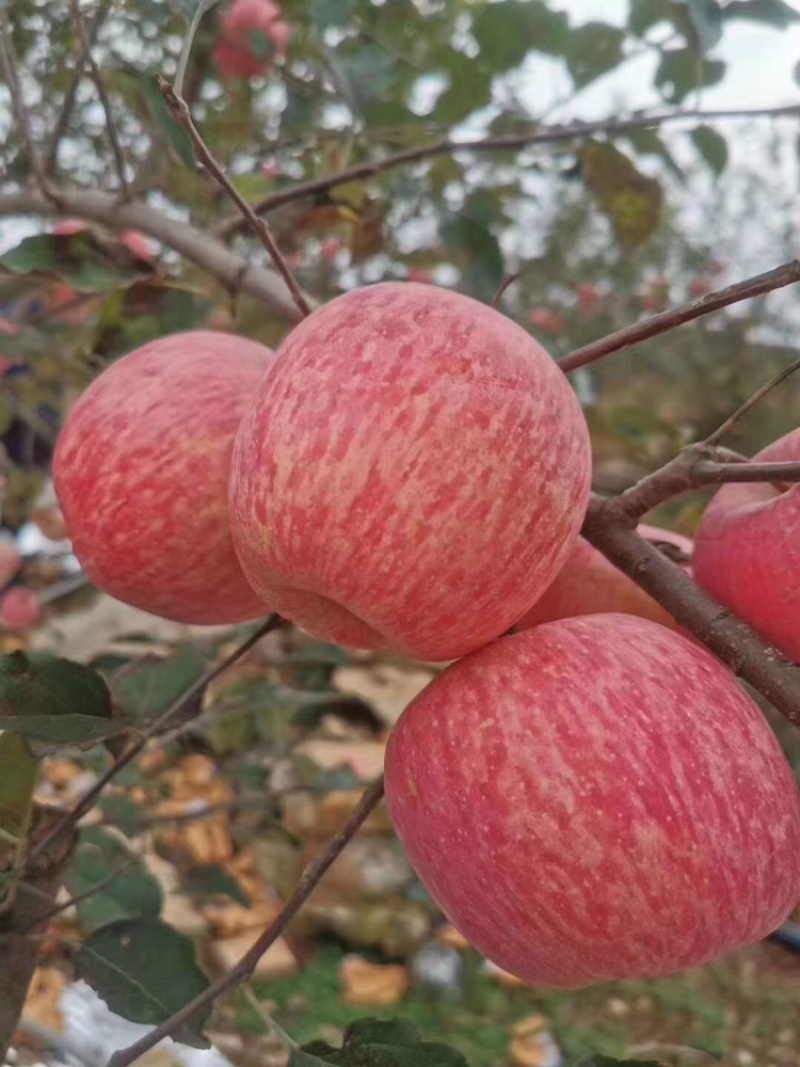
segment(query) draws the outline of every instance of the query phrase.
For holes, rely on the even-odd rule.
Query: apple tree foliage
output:
[[[287,200],[268,214],[277,241],[302,286],[321,301],[357,284],[410,277],[434,280],[489,302],[507,275],[520,275],[504,296],[504,307],[557,355],[719,283],[730,264],[720,260],[720,234],[734,238],[756,203],[769,216],[761,174],[731,163],[737,126],[703,115],[703,91],[722,83],[728,70],[719,50],[734,23],[784,30],[800,18],[784,0],[633,0],[624,21],[583,20],[551,0],[281,0],[292,35],[288,54],[265,78],[221,80],[212,60],[222,6],[205,1],[183,88],[208,147],[250,203],[287,192]],[[54,235],[50,220],[14,208],[14,196],[34,184],[31,153],[15,117],[9,85],[0,84],[0,314],[11,327],[0,334],[0,462],[7,480],[3,521],[18,526],[42,482],[64,407],[104,365],[144,341],[184,328],[229,326],[274,345],[286,332],[285,317],[252,297],[227,289],[190,259],[175,254],[166,235],[150,257],[135,254],[108,225]],[[35,825],[32,796],[40,758],[49,753],[81,749],[95,770],[103,771],[132,735],[196,687],[183,718],[199,713],[204,672],[216,653],[211,640],[180,648],[167,658],[105,661],[87,667],[43,655],[15,653],[0,658],[0,837],[24,846]],[[758,306],[664,336],[633,358],[624,353],[586,374],[580,384],[598,456],[599,474],[612,488],[671,455],[687,436],[702,436],[773,370],[795,357],[787,336]],[[193,147],[164,104],[157,78],[172,80],[197,0],[100,0],[79,6],[106,95],[128,193],[227,242],[240,255],[257,256],[258,247],[212,179],[195,165]],[[163,922],[160,886],[119,836],[91,828],[80,832],[64,868],[64,883],[82,901],[76,969],[121,1016],[143,1023],[160,1024],[208,984],[189,940]],[[72,4],[64,0],[17,0],[0,4],[10,28],[34,144],[55,188],[119,191],[119,168]],[[324,1064],[459,1067],[462,1055],[401,1023],[360,1022],[347,1031],[341,1049],[320,1043],[292,1052],[292,1067]],[[519,146],[435,151],[408,165],[386,166],[300,198],[292,187],[437,142],[520,135],[583,117],[582,100],[617,74],[622,104],[587,135]],[[336,701],[329,678],[346,654],[325,648],[290,672],[286,685],[237,695],[270,710],[285,740]],[[129,835],[144,825],[141,809],[112,791],[99,801],[108,821]],[[193,892],[248,899],[221,869],[195,881]],[[777,435],[794,426],[784,398],[759,409]],[[666,115],[686,107],[686,119],[616,128],[642,110]],[[25,848],[3,877],[4,902],[11,906]],[[202,1046],[202,1014],[176,1036]],[[691,203],[706,207],[712,233],[685,216]],[[782,159],[787,141],[776,136],[764,149]],[[789,246],[796,233],[788,221],[778,237]],[[610,1067],[615,1061],[595,1056],[585,1067]],[[672,518],[690,523],[692,501]],[[63,216],[55,195],[50,215]]]

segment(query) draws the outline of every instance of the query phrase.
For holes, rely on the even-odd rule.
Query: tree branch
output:
[[[125,171],[126,166],[124,157],[117,133],[110,102],[102,75],[93,54],[93,46],[79,7],[79,0],[71,0],[71,7],[85,59],[84,61],[88,61],[90,73],[106,118],[106,125],[120,187],[124,195],[128,196],[128,184]]]
[[[44,167],[32,134],[29,115],[25,104],[18,63],[7,18],[0,6],[0,72],[8,85],[12,100],[12,105],[22,141],[36,182],[44,194],[49,195],[49,184]]]
[[[800,281],[800,261],[793,260],[777,268],[699,298],[680,308],[672,309],[633,324],[575,351],[558,361],[563,373],[569,373],[594,362],[612,353],[670,331],[676,327],[732,304],[751,298]]]
[[[26,190],[0,196],[0,217],[15,216],[74,217],[97,223],[115,231],[134,229],[151,236],[191,261],[233,292],[244,292],[258,299],[283,318],[293,323],[299,320],[298,310],[282,282],[273,271],[250,263],[198,228],[173,218],[141,201],[120,202],[118,194],[58,188],[52,192],[57,203],[37,190]]]
[[[594,122],[580,122],[531,130],[520,134],[501,135],[464,141],[447,138],[430,144],[409,149],[352,167],[334,174],[292,185],[266,197],[253,206],[256,214],[264,214],[293,201],[324,193],[349,182],[381,175],[393,169],[440,155],[464,151],[481,152],[520,149],[531,145],[553,143],[589,137],[599,134],[618,134],[687,119],[707,121],[761,117],[800,117],[800,105],[789,105],[783,107],[762,109],[705,111],[699,110],[674,111],[634,117],[626,120],[605,120]],[[217,224],[212,231],[218,238],[227,237],[244,229],[241,218],[230,217]]]
[[[754,483],[792,483],[800,481],[800,462],[729,463],[710,460],[699,460],[692,465],[691,474],[695,484]]]
[[[88,47],[84,47],[78,59],[70,82],[65,92],[61,110],[52,134],[44,162],[44,171],[48,178],[53,177],[57,168],[58,154],[61,142],[68,129],[78,89],[83,77],[87,56],[96,43],[101,27],[109,12],[110,0],[105,0],[98,8],[88,30]]]
[[[762,386],[713,432],[705,440],[705,444],[712,445],[720,441],[733,427],[739,421],[762,399],[778,385],[790,376],[800,369],[800,359],[790,364]]]
[[[236,205],[249,225],[262,242],[278,271],[285,282],[302,316],[310,315],[311,309],[275,241],[268,224],[256,215],[248,203],[231,182],[205,143],[192,118],[189,107],[165,80],[160,78],[159,86],[166,103],[176,120],[189,134],[201,163]]]
[[[590,543],[669,611],[676,620],[698,638],[737,675],[752,685],[795,725],[800,727],[800,665],[790,662],[746,624],[709,596],[678,566],[647,541],[640,537],[624,511],[620,510],[619,499],[608,499],[592,494],[582,534]]]
[[[164,712],[126,748],[113,764],[71,810],[67,812],[46,836],[33,847],[29,859],[34,860],[51,846],[53,842],[63,834],[75,828],[82,817],[87,813],[110,782],[126,767],[143,752],[149,740],[166,729],[173,720],[177,718],[194,696],[203,692],[208,685],[245,654],[265,635],[283,625],[283,620],[280,616],[273,614],[226,657],[194,683]]]
[[[258,961],[282,933],[312,893],[324,875],[381,800],[384,793],[384,782],[382,777],[363,793],[358,805],[340,831],[306,868],[297,887],[274,920],[237,964],[182,1009],[129,1047],[116,1053],[111,1057],[108,1067],[126,1067],[205,1009],[225,993],[249,979]]]

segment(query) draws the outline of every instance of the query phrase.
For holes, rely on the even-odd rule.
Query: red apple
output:
[[[70,413],[58,441],[53,467],[55,488],[76,554],[93,583],[118,599],[163,617],[190,623],[227,623],[260,617],[268,610],[248,585],[236,560],[228,530],[227,487],[233,438],[240,418],[272,356],[270,349],[245,338],[208,331],[195,331],[162,338],[131,352],[103,372],[84,393]]]
[[[28,630],[37,624],[41,617],[41,604],[38,594],[33,590],[18,585],[10,589],[0,597],[0,628],[20,633]]]
[[[564,325],[562,318],[557,312],[546,308],[536,308],[529,313],[528,320],[531,327],[537,330],[554,335],[561,333],[563,331]]]
[[[713,284],[710,279],[703,277],[698,277],[693,279],[689,286],[689,294],[694,297],[701,297],[713,291]]]
[[[8,336],[17,336],[21,329],[16,324],[9,322],[1,316],[0,319],[0,334]]]
[[[517,624],[517,629],[521,630],[559,619],[600,613],[615,612],[638,616],[674,628],[679,626],[669,613],[630,578],[619,570],[585,539],[579,537],[563,567],[545,593]],[[689,539],[667,530],[641,524],[638,532],[649,541],[662,542],[679,550],[679,554],[691,557],[693,544]],[[688,561],[684,569],[689,570]]]
[[[576,295],[578,308],[588,314],[596,314],[601,308],[602,298],[597,289],[592,283],[579,283],[576,287]]]
[[[783,493],[769,483],[724,485],[712,499],[704,513],[696,535],[693,571],[697,582],[710,594],[751,625],[791,659],[800,662],[800,547],[794,534],[800,519],[800,486],[793,486]],[[754,459],[759,462],[800,461],[800,430],[795,430],[761,451]]]
[[[562,565],[575,539],[586,506],[590,476],[589,440],[583,413],[567,381],[545,350],[515,323],[493,309],[452,291],[399,281],[353,290],[318,309],[287,337],[244,418],[236,439],[231,482],[231,529],[236,550],[252,587],[281,613],[320,637],[360,648],[391,649],[426,660],[447,660],[474,650],[509,628],[538,598]]]
[[[228,78],[246,78],[265,75],[270,71],[272,64],[270,57],[263,55],[258,45],[259,38],[269,41],[278,56],[286,55],[290,37],[290,27],[282,17],[280,7],[272,0],[234,0],[229,9],[222,17],[220,24],[221,35],[214,47],[214,59],[221,76]]]
[[[58,236],[69,236],[84,232],[89,228],[87,223],[77,219],[67,219],[57,223],[53,226],[52,233]]]
[[[429,283],[433,281],[433,272],[432,268],[422,267],[409,267],[407,271],[406,280],[410,282],[425,283]]]
[[[120,243],[126,247],[135,257],[146,263],[152,263],[154,259],[154,250],[152,241],[147,237],[139,232],[134,230],[126,230],[120,236]]]
[[[699,965],[770,934],[785,919],[800,898],[800,797],[790,768],[762,714],[731,673],[706,650],[655,623],[623,615],[609,614],[562,620],[494,642],[444,671],[407,707],[390,738],[386,754],[386,790],[390,813],[410,862],[451,923],[489,960],[531,985],[573,989],[602,981],[661,975]]]

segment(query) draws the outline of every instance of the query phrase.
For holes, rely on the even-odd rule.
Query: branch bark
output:
[[[607,355],[670,331],[679,326],[730,305],[800,281],[800,261],[793,260],[777,268],[699,298],[682,307],[669,310],[633,324],[575,351],[558,361],[563,373],[569,373],[597,361]]]
[[[589,137],[599,134],[618,134],[687,119],[707,121],[761,117],[800,117],[800,106],[790,105],[785,107],[745,110],[722,110],[714,111],[692,110],[659,113],[622,120],[605,120],[534,129],[521,134],[501,135],[468,141],[446,138],[427,145],[409,149],[320,178],[292,185],[261,200],[254,205],[256,214],[264,214],[291,202],[324,193],[349,182],[377,176],[393,169],[440,155],[461,152],[482,152],[520,149],[531,145],[553,143]],[[240,217],[232,216],[218,223],[212,232],[218,237],[226,237],[243,230],[245,224]]]
[[[261,301],[276,314],[291,323],[299,321],[301,316],[286,286],[274,271],[250,263],[198,228],[170,216],[141,201],[121,202],[117,195],[101,192],[68,189],[56,187],[48,197],[39,190],[25,190],[0,196],[0,216],[76,217],[105,226],[114,231],[135,229],[154,238],[194,263],[232,292],[243,292]]]

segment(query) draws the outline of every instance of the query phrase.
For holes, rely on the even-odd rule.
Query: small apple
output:
[[[55,224],[52,229],[53,234],[59,236],[70,236],[84,232],[89,229],[88,224],[79,219],[66,219]]]
[[[34,590],[21,586],[15,586],[0,596],[0,629],[5,629],[13,632],[22,633],[30,629],[40,621],[42,612],[39,596]]]
[[[578,308],[588,314],[595,314],[600,310],[602,302],[602,297],[593,283],[579,283],[576,287],[576,296]]]
[[[220,20],[220,36],[214,47],[213,54],[217,69],[224,78],[245,78],[267,75],[272,67],[271,57],[263,53],[268,50],[260,46],[269,44],[277,56],[285,56],[290,38],[289,24],[283,19],[279,5],[272,0],[234,0],[230,7]]]
[[[427,661],[449,660],[473,650],[507,630],[535,602],[563,564],[578,533],[589,493],[590,456],[587,426],[575,394],[551,357],[527,332],[499,312],[455,292],[403,281],[355,289],[316,310],[289,334],[245,414],[236,439],[231,480],[231,529],[235,547],[250,584],[274,609],[320,637],[357,648],[390,649]]]
[[[422,267],[409,267],[407,270],[406,281],[426,284],[433,282],[433,272],[432,268]]]
[[[161,338],[133,351],[110,366],[86,390],[69,414],[57,444],[53,466],[54,485],[75,553],[92,583],[123,602],[175,621],[204,624],[237,622],[265,615],[268,609],[247,584],[234,554],[228,528],[227,489],[233,438],[242,414],[273,356],[268,348],[242,337],[208,331],[194,331]]]
[[[124,246],[131,252],[133,256],[145,263],[152,263],[154,259],[154,249],[152,241],[147,237],[139,232],[134,230],[125,230],[120,236],[120,243]]]
[[[552,583],[543,595],[516,625],[516,629],[521,630],[559,619],[600,613],[615,612],[642,617],[678,629],[678,624],[662,606],[583,538],[579,536],[566,562]],[[646,539],[676,550],[676,559],[688,572],[692,551],[692,541],[670,531],[641,524],[638,531]]]
[[[545,308],[536,308],[529,313],[528,320],[531,327],[535,329],[555,336],[563,332],[564,324],[562,317],[555,311]]]
[[[21,329],[16,324],[9,322],[0,316],[0,334],[8,336],[17,336]]]
[[[692,280],[689,286],[689,294],[694,297],[700,297],[712,292],[714,287],[712,281],[706,277],[701,276]]]
[[[619,979],[653,977],[699,965],[771,934],[789,914],[800,898],[800,797],[791,769],[760,710],[728,670],[705,649],[654,623],[617,613],[560,620],[496,641],[444,670],[405,710],[390,737],[386,753],[386,792],[390,814],[410,862],[448,919],[470,943],[499,967],[532,985],[569,989]]]
[[[800,662],[800,546],[793,534],[800,519],[800,486],[794,484],[784,492],[769,483],[733,484],[722,486],[707,506],[696,534],[693,570],[696,581],[710,594],[751,625],[793,661]],[[794,430],[754,456],[756,462],[800,461],[800,430]]]

